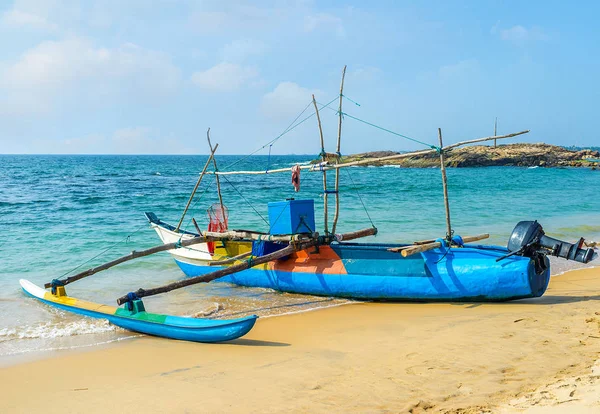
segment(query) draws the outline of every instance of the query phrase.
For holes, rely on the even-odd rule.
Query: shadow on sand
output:
[[[270,341],[266,341],[240,338],[235,340],[224,342],[220,345],[236,345],[249,346],[272,347],[286,347],[291,345],[288,343],[276,342]]]

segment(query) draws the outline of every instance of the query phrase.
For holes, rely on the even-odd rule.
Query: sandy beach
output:
[[[429,304],[361,303],[292,315],[259,320],[254,330],[244,338],[224,344],[200,344],[172,341],[145,336],[100,348],[60,353],[47,359],[23,363],[2,369],[0,376],[0,412],[99,412],[131,410],[146,412],[444,412],[452,413],[511,412],[582,412],[600,411],[600,367],[595,364],[600,352],[600,268],[571,271],[553,278],[545,297],[500,304]]]

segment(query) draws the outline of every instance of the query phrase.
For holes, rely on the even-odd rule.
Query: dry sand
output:
[[[144,337],[92,351],[64,353],[49,359],[20,364],[0,370],[0,412],[105,412],[114,411],[157,412],[312,412],[439,412],[462,413],[495,412],[600,412],[600,375],[592,370],[600,351],[600,268],[573,271],[553,278],[549,290],[543,298],[500,304],[357,304],[287,316],[259,320],[254,330],[243,339],[224,344],[199,344]]]

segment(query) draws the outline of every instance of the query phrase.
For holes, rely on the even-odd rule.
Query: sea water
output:
[[[59,350],[93,346],[138,336],[99,320],[86,318],[49,307],[23,294],[17,280],[24,278],[40,284],[93,267],[123,255],[160,244],[158,237],[148,224],[142,213],[150,211],[166,222],[177,224],[207,156],[5,155],[0,156],[0,363],[5,364],[24,356]],[[585,168],[546,168],[491,167],[447,169],[452,226],[457,235],[491,234],[487,243],[505,245],[514,225],[521,220],[538,220],[549,235],[572,242],[582,236],[592,240],[600,240],[600,172]],[[380,234],[364,240],[382,242],[407,242],[444,236],[446,232],[440,169],[410,169],[387,167],[356,167],[340,170],[340,215],[337,232],[348,232],[376,225]],[[245,288],[223,283],[202,284],[144,299],[147,310],[158,313],[223,318],[254,314],[266,317],[349,303],[347,300],[281,293],[265,289]],[[318,231],[323,227],[323,194],[321,173],[302,171],[300,192],[294,192],[290,173],[220,176],[223,199],[229,210],[229,227],[267,231],[267,202],[290,198],[315,200]],[[167,252],[123,264],[70,285],[66,288],[70,295],[100,303],[115,305],[116,298],[141,287],[149,288],[179,280],[184,276]],[[315,156],[216,156],[221,170],[251,170],[264,171],[308,163]],[[206,208],[218,201],[214,175],[206,175],[181,226],[193,231],[191,220],[193,216],[203,229],[207,226]],[[574,263],[553,261],[555,274],[569,268]],[[333,188],[335,172],[328,172],[329,186]],[[330,226],[335,206],[330,203]]]

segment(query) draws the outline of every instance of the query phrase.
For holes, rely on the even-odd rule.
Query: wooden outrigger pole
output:
[[[342,74],[340,89],[339,104],[338,115],[339,113],[338,129],[337,150],[337,163],[341,162],[340,161],[341,140],[342,122],[343,117],[342,115],[342,111],[343,91],[345,75],[347,66],[345,65],[343,69]],[[340,199],[339,188],[339,169],[336,169],[335,180],[335,194],[336,202],[334,218],[332,226],[332,233],[335,234],[336,229],[339,216]]]
[[[323,190],[324,212],[324,231],[326,235],[329,234],[328,229],[328,202],[327,181],[327,177],[326,172],[327,171],[323,170]],[[324,146],[324,140],[319,112],[315,98],[313,93],[312,99],[315,110],[319,128],[321,147],[321,155],[323,163],[327,162],[327,157]]]
[[[108,269],[125,262],[164,251],[185,247],[206,242],[213,242],[227,240],[264,240],[285,242],[292,243],[301,243],[310,240],[310,237],[301,234],[291,235],[272,235],[247,231],[239,231],[213,232],[205,231],[199,236],[188,239],[182,239],[176,242],[161,245],[140,251],[133,251],[129,254],[116,259],[93,268],[88,269],[73,276],[60,280],[56,279],[52,282],[47,283],[44,285],[47,289],[54,285],[63,286]],[[366,230],[345,234],[348,240],[361,237],[364,237]],[[233,258],[242,258],[241,254]]]
[[[160,294],[199,283],[207,283],[225,276],[242,271],[254,266],[285,257],[295,252],[307,249],[314,246],[317,246],[325,242],[316,232],[312,238],[296,240],[293,239],[298,235],[293,236],[289,243],[285,248],[269,254],[249,259],[235,265],[199,276],[188,278],[160,287],[148,289],[138,289],[134,294],[139,298]],[[373,228],[368,228],[339,235],[339,239],[347,241],[377,234],[377,229]],[[117,303],[121,305],[131,300],[129,295],[125,295],[117,299]]]
[[[177,226],[176,227],[175,232],[178,232],[184,220],[186,214],[196,192],[203,178],[206,173],[208,167],[213,159],[215,153],[218,147],[218,144],[216,144],[213,150],[211,147],[211,153],[199,177],[182,214],[182,216]]]
[[[215,175],[216,179],[217,189],[219,201],[221,209],[224,218],[225,213],[223,200],[222,196],[220,183],[220,179],[218,174]],[[213,149],[210,138],[210,128],[208,128],[207,133],[207,138],[209,146],[211,152],[213,152]],[[212,159],[215,172],[219,172],[218,171],[216,160],[213,156]]]
[[[245,260],[238,264],[203,275],[184,279],[161,287],[146,289],[141,288],[134,292],[136,297],[139,298],[160,294],[199,283],[207,283],[217,279],[249,268],[253,266],[261,264],[287,256],[297,251],[306,249],[319,243],[316,239],[305,243],[290,244],[286,247],[275,252],[249,260]],[[130,301],[130,295],[125,295],[117,299],[118,306]]]

